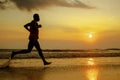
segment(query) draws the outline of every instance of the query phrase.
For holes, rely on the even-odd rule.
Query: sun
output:
[[[88,36],[88,38],[91,38],[89,39],[93,38],[93,34],[91,33],[89,33]]]
[[[84,39],[86,42],[91,42],[89,43],[93,42],[92,43],[96,41],[97,40],[96,36],[97,38],[96,33],[97,32],[87,32],[86,34],[85,32]]]

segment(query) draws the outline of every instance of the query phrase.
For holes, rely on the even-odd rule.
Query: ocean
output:
[[[37,52],[36,51],[32,51],[32,52],[28,54],[24,54],[16,55],[14,59],[10,61],[9,67],[0,69],[0,80],[119,80],[120,78],[120,58],[118,54],[120,54],[120,51],[118,50],[110,50],[106,49],[108,50],[43,50],[43,53],[46,58],[46,60],[52,62],[52,64],[45,66],[44,66],[42,61]],[[2,65],[6,62],[7,62],[9,57],[11,53],[11,50],[8,50],[4,51],[4,50],[0,52],[0,65]]]
[[[78,50],[64,49],[46,49],[42,51],[44,52],[43,53],[46,58],[75,58],[84,57],[82,58],[89,57],[119,57],[120,55],[120,49],[94,49],[82,50]],[[21,49],[0,49],[0,59],[4,59],[7,58],[5,59],[9,58],[13,50],[14,51],[18,51]],[[23,54],[19,54],[14,57],[17,58],[25,58],[23,59],[30,58],[39,58],[38,52],[35,50],[34,49],[31,53]]]

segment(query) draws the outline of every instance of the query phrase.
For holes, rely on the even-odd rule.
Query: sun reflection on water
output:
[[[98,69],[88,69],[87,72],[87,76],[88,80],[97,80],[98,74]]]
[[[89,66],[86,71],[87,76],[88,80],[97,80],[98,76],[98,68],[99,67],[95,66],[95,62],[93,58],[89,58],[87,62],[87,63]]]
[[[93,58],[89,58],[87,62],[88,65],[95,65],[94,59]]]

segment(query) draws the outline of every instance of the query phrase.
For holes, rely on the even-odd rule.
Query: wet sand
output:
[[[120,78],[120,58],[118,57],[114,58],[63,58],[59,59],[57,58],[51,58],[46,60],[53,62],[51,63],[53,64],[46,66],[44,66],[41,60],[42,59],[15,59],[10,62],[9,68],[4,68],[0,69],[0,80],[119,80]],[[6,61],[4,60],[0,60],[1,64],[0,65]]]

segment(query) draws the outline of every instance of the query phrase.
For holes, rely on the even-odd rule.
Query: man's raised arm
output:
[[[29,29],[30,25],[30,23],[29,23],[25,25],[24,24],[24,28],[29,31],[30,31],[30,27]]]

